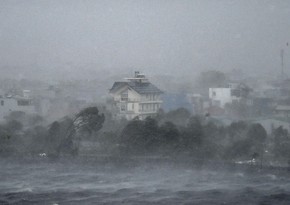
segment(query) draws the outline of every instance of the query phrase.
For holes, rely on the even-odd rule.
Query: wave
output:
[[[290,178],[285,175],[273,174],[258,172],[245,172],[238,170],[217,170],[208,168],[191,169],[173,165],[160,163],[156,164],[132,166],[117,166],[110,164],[95,163],[87,164],[75,162],[63,163],[20,163],[10,162],[0,163],[0,204],[22,204],[57,204],[61,205],[66,204],[145,204],[258,204],[290,204]]]

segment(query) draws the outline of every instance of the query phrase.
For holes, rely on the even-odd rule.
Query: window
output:
[[[121,104],[121,111],[126,111],[126,104]]]
[[[213,96],[216,96],[216,92],[214,90],[212,93]]]
[[[1,106],[4,106],[4,100],[1,100]]]
[[[232,89],[231,92],[231,96],[240,97],[241,93],[240,94],[240,90],[236,89]]]
[[[134,103],[132,103],[132,110],[134,110]]]
[[[125,93],[125,92],[121,94],[121,101],[128,101],[128,93]]]
[[[18,106],[28,106],[30,103],[30,101],[28,100],[18,100],[17,103]]]

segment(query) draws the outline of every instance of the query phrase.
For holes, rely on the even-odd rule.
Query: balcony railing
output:
[[[142,104],[153,103],[161,103],[164,101],[158,100],[143,100],[138,103]]]

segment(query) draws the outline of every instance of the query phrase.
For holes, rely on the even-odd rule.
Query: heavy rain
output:
[[[214,204],[263,204],[290,205],[290,69],[290,1],[250,0],[105,0],[0,0],[0,204],[7,205],[45,204],[49,205],[94,204]]]

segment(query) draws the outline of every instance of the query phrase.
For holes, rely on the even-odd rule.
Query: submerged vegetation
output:
[[[68,155],[76,156],[80,154],[85,154],[129,156],[144,156],[189,157],[201,160],[206,160],[257,161],[286,163],[290,158],[290,138],[288,132],[283,127],[273,128],[272,134],[267,134],[264,128],[259,124],[243,122],[244,121],[234,122],[227,126],[223,126],[208,116],[192,116],[186,109],[182,108],[166,113],[161,110],[155,118],[148,118],[142,121],[137,119],[131,121],[121,120],[114,120],[109,112],[102,108],[102,115],[97,107],[90,107],[83,110],[71,117],[68,116],[58,121],[48,124],[41,116],[29,115],[20,112],[12,113],[6,118],[6,122],[0,125],[0,156],[36,156],[43,154],[48,157],[55,158]],[[83,142],[89,143],[89,150]]]

